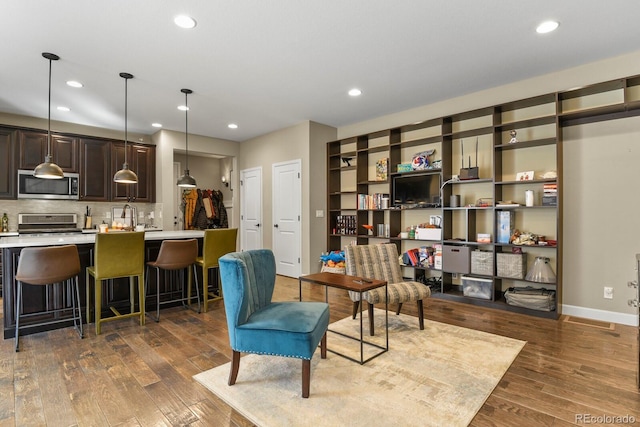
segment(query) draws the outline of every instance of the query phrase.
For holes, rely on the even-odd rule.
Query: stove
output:
[[[74,235],[82,232],[77,223],[77,214],[40,214],[22,213],[18,215],[18,234],[23,235],[39,236],[55,234],[58,235]]]

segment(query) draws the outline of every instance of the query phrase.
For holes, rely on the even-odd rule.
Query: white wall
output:
[[[263,241],[265,247],[271,248],[273,235],[272,200],[272,164],[297,159],[302,159],[302,266],[301,271],[305,274],[319,269],[319,256],[326,248],[326,213],[324,218],[315,218],[315,210],[322,210],[326,212],[326,193],[325,142],[336,138],[336,128],[307,121],[278,131],[242,142],[239,156],[238,169],[242,170],[261,166],[263,175]]]

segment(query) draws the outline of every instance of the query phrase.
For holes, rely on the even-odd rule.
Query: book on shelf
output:
[[[389,194],[383,193],[375,193],[371,195],[363,194],[358,194],[358,210],[373,210],[384,209],[388,208]],[[386,203],[382,203],[384,199],[386,199]]]
[[[518,203],[514,202],[510,200],[506,200],[508,201],[499,201],[496,203],[496,207],[515,207],[522,206]]]

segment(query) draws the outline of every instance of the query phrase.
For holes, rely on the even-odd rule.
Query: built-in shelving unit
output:
[[[328,233],[327,250],[338,250],[351,243],[364,244],[388,241],[395,243],[401,253],[415,247],[437,245],[481,250],[492,254],[492,274],[469,274],[474,277],[491,280],[492,288],[490,299],[464,296],[460,274],[427,267],[405,267],[404,276],[417,280],[439,278],[440,288],[432,296],[544,317],[556,318],[561,314],[562,294],[562,165],[563,159],[562,128],[577,125],[640,115],[640,76],[632,76],[565,91],[542,95],[442,117],[327,143]],[[358,209],[358,195],[380,193],[392,195],[394,176],[436,174],[442,184],[440,206],[417,209],[396,209],[391,198],[387,209]],[[496,267],[498,254],[513,253],[515,248],[525,253],[526,263],[530,268],[538,256],[548,258],[557,278],[553,285],[500,276]],[[545,287],[556,291],[557,309],[551,313],[512,306],[505,303],[504,292],[514,286]],[[515,229],[543,236],[557,244],[530,246],[496,243],[497,217],[502,210],[515,214]],[[442,237],[439,241],[400,238],[400,233],[412,225],[429,222],[429,216],[441,217]],[[421,171],[398,172],[397,165],[411,163],[414,153],[435,150],[430,159],[437,167]],[[355,215],[355,234],[334,233],[338,216]],[[386,180],[376,181],[375,164],[380,158],[387,158],[388,174]],[[464,168],[478,166],[478,179],[451,181]],[[556,205],[543,205],[542,196],[549,187],[556,188]],[[534,191],[534,206],[525,206],[525,191]],[[518,180],[518,172],[534,171],[534,176],[527,180]],[[479,233],[492,235],[490,243],[478,243],[477,238]],[[378,224],[387,224],[389,236],[378,234]],[[456,208],[449,205],[451,195],[460,196],[460,203]],[[518,206],[499,206],[497,201],[513,201]],[[511,142],[513,129],[517,132],[517,142]],[[364,228],[364,223],[374,226],[371,233]],[[482,201],[492,201],[488,206],[476,206]]]

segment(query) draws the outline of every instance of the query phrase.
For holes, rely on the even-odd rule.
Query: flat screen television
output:
[[[410,175],[398,175],[393,177],[392,184],[392,195],[393,205],[397,207],[416,208],[440,207],[440,178],[439,174],[412,174]]]

